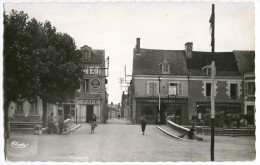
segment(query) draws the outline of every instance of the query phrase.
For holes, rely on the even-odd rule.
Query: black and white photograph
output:
[[[125,162],[132,163],[193,163],[204,162],[257,164],[259,155],[257,135],[257,125],[259,114],[257,110],[257,61],[259,53],[259,2],[253,1],[132,1],[63,1],[3,0],[1,4],[2,39],[1,46],[1,84],[1,104],[3,111],[1,111],[1,160],[4,164],[23,163],[70,163],[74,162],[89,163],[121,163]]]

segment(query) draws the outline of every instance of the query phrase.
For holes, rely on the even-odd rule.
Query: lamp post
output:
[[[158,77],[159,87],[159,105],[158,118],[158,123],[160,126],[160,110],[161,106],[160,108],[161,103],[160,96],[160,86],[161,76]]]

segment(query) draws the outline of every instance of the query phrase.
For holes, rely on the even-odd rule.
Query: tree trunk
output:
[[[10,131],[9,118],[8,109],[10,102],[8,101],[4,101],[4,135],[5,139],[8,139],[10,136]]]
[[[43,127],[47,127],[47,101],[43,99],[42,101],[43,109],[42,123],[42,127],[45,128]]]

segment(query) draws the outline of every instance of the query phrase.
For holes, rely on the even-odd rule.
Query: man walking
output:
[[[141,128],[144,136],[145,133],[146,123],[146,122],[145,118],[142,116],[141,119]]]

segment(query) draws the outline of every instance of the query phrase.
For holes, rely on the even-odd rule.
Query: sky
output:
[[[122,92],[125,88],[119,83],[119,79],[124,77],[124,66],[126,66],[127,75],[131,75],[132,71],[133,49],[136,44],[136,38],[141,38],[141,48],[175,50],[184,50],[184,46],[186,42],[193,42],[193,51],[211,51],[210,41],[209,20],[211,13],[211,3],[171,3],[4,3],[4,9],[7,15],[13,9],[28,13],[30,19],[35,18],[39,21],[43,22],[46,20],[50,21],[57,29],[60,32],[69,34],[75,41],[78,48],[87,45],[95,49],[104,49],[106,57],[110,57],[110,65],[108,81],[108,86],[109,102],[120,103]],[[255,8],[254,3],[237,3],[215,3],[215,13],[216,17],[215,38],[216,43],[215,48],[216,52],[239,50],[255,50]]]

